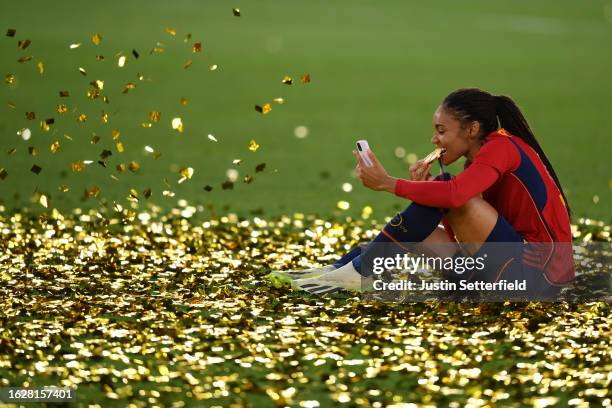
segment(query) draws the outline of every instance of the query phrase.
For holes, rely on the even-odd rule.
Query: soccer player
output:
[[[484,271],[468,278],[494,282],[516,278],[527,279],[527,285],[541,293],[555,294],[575,277],[571,248],[570,210],[558,177],[519,108],[510,97],[491,94],[476,88],[458,89],[448,95],[434,113],[432,143],[445,151],[440,160],[443,165],[448,165],[463,157],[467,158],[463,171],[454,177],[446,173],[435,178],[430,174],[431,164],[420,160],[410,168],[411,180],[390,177],[372,151],[367,151],[374,166],[368,167],[357,153],[353,152],[357,160],[356,173],[364,186],[373,190],[387,192],[413,202],[402,212],[397,214],[370,244],[383,243],[445,243],[463,253],[476,255],[485,248],[487,243],[512,243],[516,246],[524,246],[519,255],[499,260]],[[272,272],[271,277],[275,281],[291,280],[292,286],[312,293],[323,294],[345,289],[360,290],[364,275],[361,270],[362,247],[356,247],[332,265],[302,271]]]

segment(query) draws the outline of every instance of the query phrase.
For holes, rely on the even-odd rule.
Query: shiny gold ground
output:
[[[593,406],[610,405],[610,306],[605,303],[573,304],[442,304],[438,303],[386,304],[348,295],[318,298],[270,287],[265,278],[266,271],[323,263],[375,233],[376,223],[366,220],[322,220],[297,214],[270,220],[255,218],[240,221],[234,215],[205,221],[197,209],[185,205],[162,216],[153,208],[146,212],[100,213],[61,215],[54,211],[43,217],[0,212],[0,386],[33,386],[52,385],[76,387],[79,404],[146,406],[234,405],[271,406],[277,405],[324,406],[340,403],[374,406],[411,402],[433,406],[532,405]],[[575,229],[576,241],[609,240],[609,226],[582,219]],[[592,260],[584,254],[580,262],[587,267]]]

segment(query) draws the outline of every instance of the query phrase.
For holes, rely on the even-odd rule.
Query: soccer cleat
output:
[[[320,295],[334,293],[339,292],[346,289],[331,282],[325,281],[316,276],[315,278],[301,279],[295,280],[291,282],[292,288],[298,290],[302,290],[312,294]]]
[[[337,292],[343,290],[361,292],[362,290],[363,278],[355,269],[351,262],[343,266],[318,277],[306,278],[294,280],[291,284],[294,289],[303,290],[315,294],[324,294]]]
[[[336,269],[333,265],[329,265],[317,268],[313,268],[302,270],[276,271],[272,271],[268,276],[268,278],[274,286],[278,287],[291,286],[291,282],[296,279],[303,279],[317,277],[327,273]]]

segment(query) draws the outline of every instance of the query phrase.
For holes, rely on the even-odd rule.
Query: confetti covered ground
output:
[[[147,211],[79,212],[63,215],[55,210],[43,215],[0,212],[0,386],[29,386],[58,385],[78,387],[78,405],[117,406],[246,406],[329,406],[340,403],[376,407],[410,402],[426,406],[489,406],[493,405],[566,406],[595,406],[610,405],[610,304],[526,303],[522,304],[382,303],[358,296],[315,297],[274,288],[264,279],[267,270],[314,265],[331,259],[351,245],[372,237],[377,223],[362,219],[324,220],[301,214],[280,217],[240,219],[235,214],[207,220],[198,209],[185,203],[167,214],[154,207]],[[573,230],[577,242],[596,240],[609,241],[609,225],[583,219]],[[592,268],[594,261],[587,256],[581,259],[582,268]]]

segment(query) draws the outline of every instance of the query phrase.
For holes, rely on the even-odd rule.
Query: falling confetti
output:
[[[15,29],[8,29],[6,35],[8,37],[15,37],[16,31]]]
[[[161,113],[158,111],[151,111],[149,114],[149,119],[154,122],[159,122],[159,121],[161,117]]]
[[[181,105],[186,106],[188,103],[188,99],[183,97],[181,98],[180,99],[180,103]]]
[[[43,194],[40,194],[39,200],[38,200],[41,205],[46,208],[49,208],[50,202],[50,196],[46,195],[48,194],[41,193]]]
[[[257,165],[256,165],[255,169],[256,173],[263,172],[266,166],[266,163],[261,163]]]
[[[267,103],[261,106],[259,105],[255,105],[255,110],[260,113],[265,114],[269,113],[272,109],[271,104]]]
[[[194,173],[194,169],[191,167],[184,167],[179,170],[180,177],[178,181],[179,184],[189,179],[191,179]]]
[[[284,76],[282,80],[282,83],[288,85],[292,85],[293,83],[293,79],[289,76]]]
[[[233,8],[232,11],[234,16],[239,17],[241,16],[241,13],[239,9],[237,8]]]
[[[171,27],[169,27],[165,29],[165,32],[172,36],[176,36],[176,29]]]
[[[69,91],[59,91],[60,98],[61,97],[69,97],[70,95]]]
[[[31,137],[31,132],[29,128],[23,128],[17,132],[17,135],[21,136],[21,138],[25,141],[29,140]]]
[[[243,181],[245,184],[249,184],[253,181],[253,177],[249,175],[245,175],[247,176],[244,176]]]
[[[192,66],[193,62],[190,58],[183,66],[184,69],[187,69]]]
[[[343,183],[342,186],[342,190],[345,192],[350,192],[352,191],[353,187],[350,183]]]
[[[75,49],[80,47],[81,45],[81,43],[72,43],[74,44],[70,44],[69,47],[71,49]]]
[[[116,145],[116,149],[118,152],[119,153],[123,153],[124,151],[124,147],[122,142],[117,142]]]
[[[207,185],[202,188],[207,192],[209,192],[213,190],[213,187],[209,185]],[[0,178],[2,174],[0,170]],[[4,170],[3,168],[2,170]]]
[[[249,143],[249,150],[253,152],[255,152],[259,149],[260,145],[254,140],[256,139],[251,139]]]
[[[78,116],[77,121],[81,123],[86,122],[88,118],[86,114],[84,113],[82,113]]]
[[[76,173],[84,171],[86,167],[85,163],[82,161],[79,161],[71,163],[71,170]]]
[[[338,201],[337,206],[338,209],[343,210],[347,210],[351,207],[350,206],[349,202],[342,200],[340,201]]]
[[[55,141],[50,145],[50,149],[53,154],[57,153],[60,147],[60,145],[59,141]]]
[[[8,173],[7,170],[5,168],[0,168],[0,179],[2,180],[6,179],[7,175],[8,177]]]
[[[209,69],[210,71],[214,71],[217,70],[218,66],[217,64],[214,64],[210,66]]]
[[[284,104],[285,101],[284,98],[280,97],[276,97],[278,98],[274,98],[273,101],[274,102],[280,105],[283,104]]]
[[[310,74],[306,73],[301,76],[300,81],[305,84],[309,83],[311,82],[311,78]]]
[[[135,59],[138,59],[140,54],[136,51],[138,50],[132,49],[132,54]]]
[[[238,179],[239,175],[239,172],[235,169],[231,168],[226,171],[226,175],[227,179],[233,182],[234,182]]]
[[[19,40],[18,43],[18,47],[23,50],[27,48],[31,43],[32,42],[28,39],[24,40]]]
[[[218,141],[214,135],[210,134],[208,134],[208,139],[214,142],[218,142]]]
[[[86,70],[84,68],[80,67],[78,69],[79,73],[80,73],[84,76],[88,75],[87,74]]]
[[[180,133],[184,132],[184,128],[182,120],[180,117],[175,117],[177,118],[173,118],[171,122],[172,128],[173,129]]]
[[[129,170],[134,173],[138,171],[140,167],[140,165],[135,161],[131,161],[128,166]]]
[[[192,45],[192,52],[194,53],[198,53],[202,51],[202,46],[201,42],[197,42]]]
[[[24,63],[29,61],[32,60],[32,56],[23,56],[25,57],[21,57],[16,61],[19,63]]]
[[[43,62],[38,62],[37,66],[40,74],[44,74],[45,70],[45,66]]]
[[[15,80],[15,75],[13,74],[7,74],[5,77],[5,82],[8,84],[13,84]]]
[[[306,126],[300,125],[301,126],[297,126],[294,130],[294,134],[296,138],[302,139],[308,136],[309,132],[309,130]]]
[[[119,56],[117,65],[119,66],[117,67],[123,67],[125,66],[126,58],[124,55],[120,55],[122,56]]]
[[[96,33],[92,35],[91,40],[92,43],[97,46],[101,44],[102,39],[101,35],[97,33]]]
[[[25,113],[26,119],[30,120],[34,120],[35,118],[35,112],[27,112]]]

